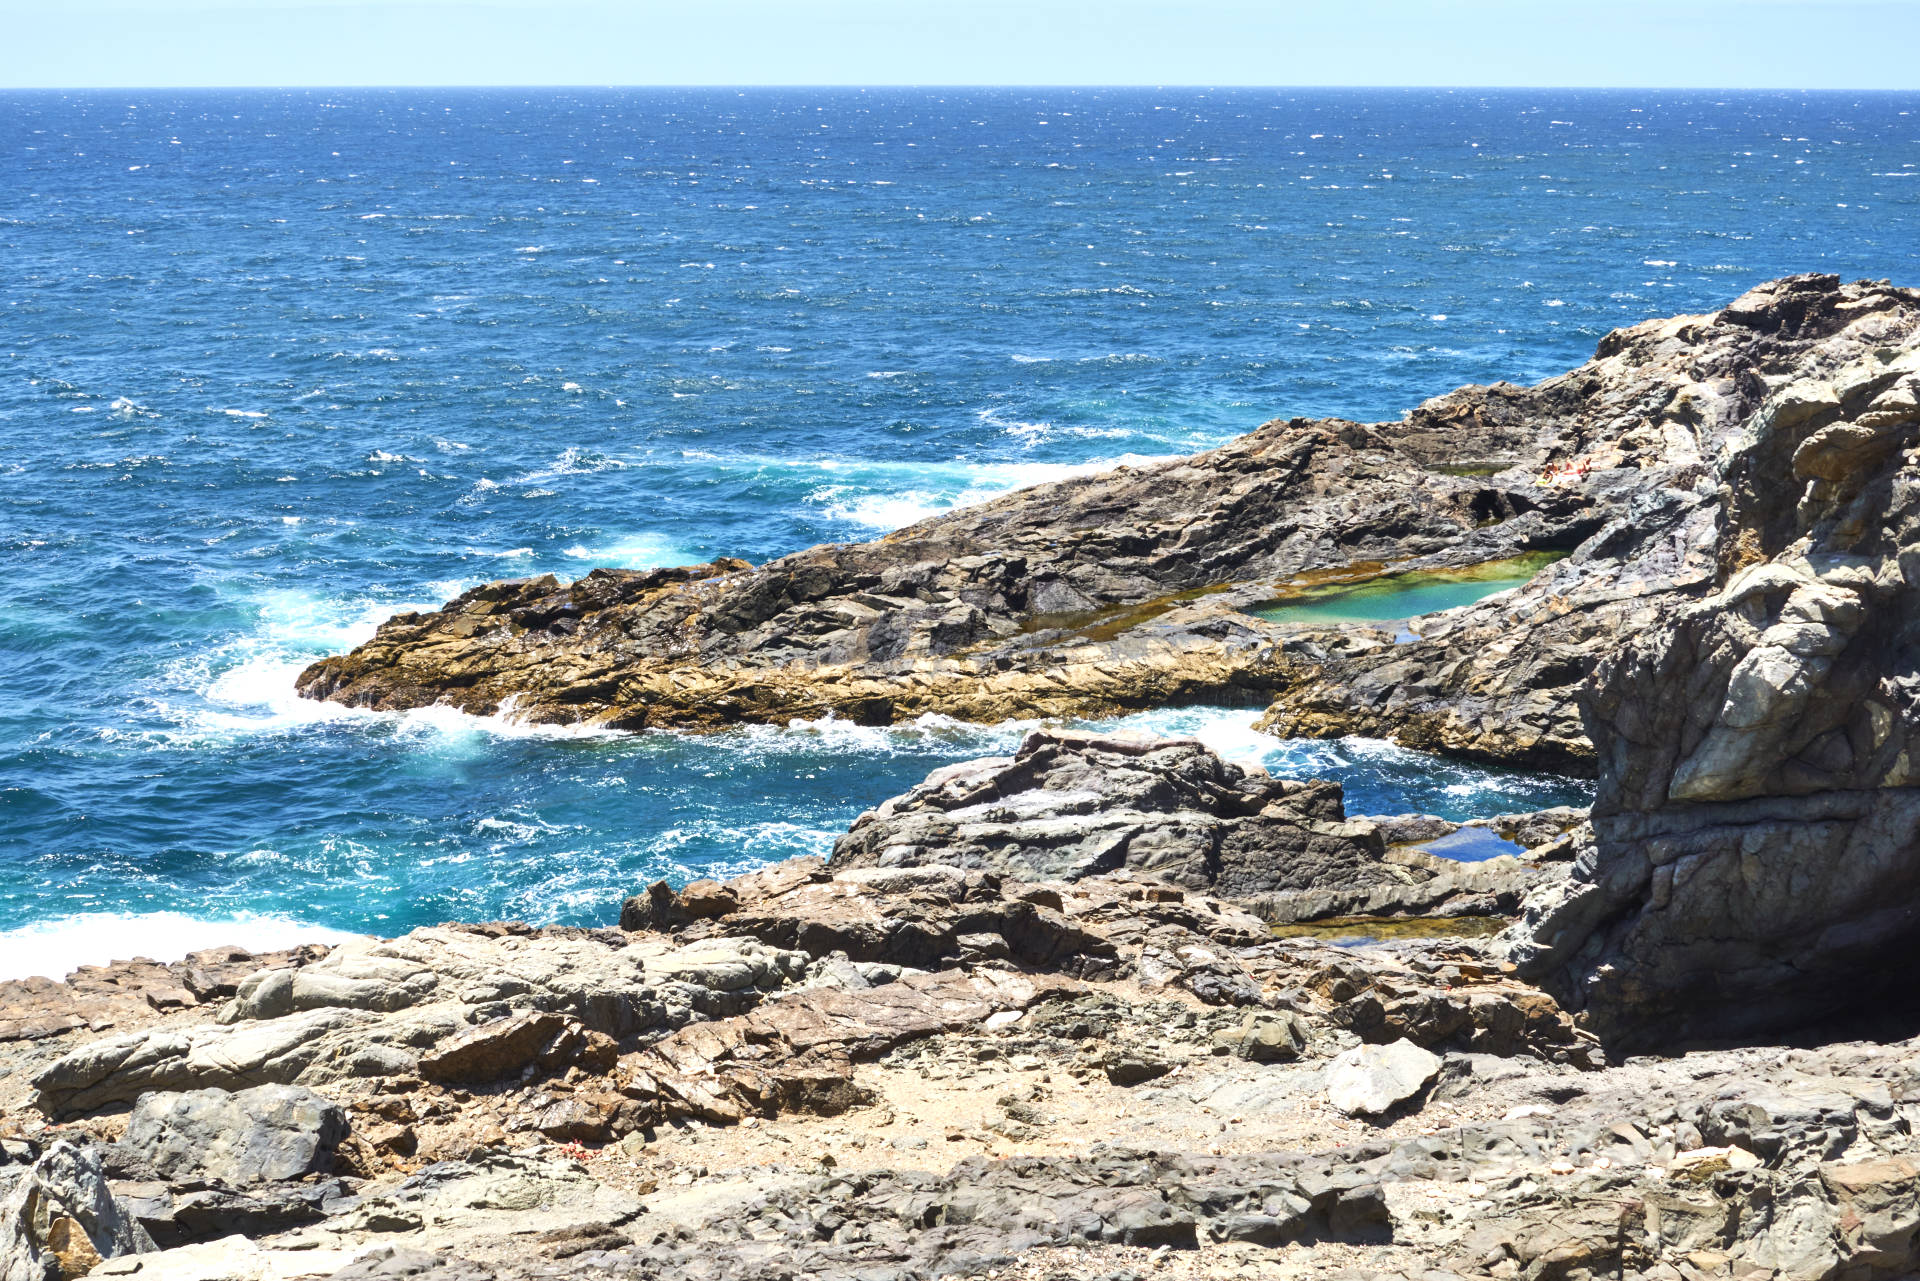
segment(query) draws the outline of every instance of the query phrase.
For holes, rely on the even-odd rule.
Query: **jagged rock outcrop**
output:
[[[830,865],[839,868],[944,865],[981,870],[1025,880],[1070,879],[1125,868],[1236,899],[1319,884],[1362,885],[1396,879],[1381,858],[1383,844],[1371,825],[1347,821],[1338,783],[1289,781],[1231,764],[1197,741],[1035,730],[1011,758],[987,758],[938,769],[923,783],[859,816],[834,848]]]
[[[1508,858],[1465,864],[1386,844],[1396,825],[1346,817],[1340,784],[1322,780],[1297,782],[1231,764],[1197,741],[1034,730],[1011,758],[989,758],[943,767],[912,789],[859,816],[833,849],[834,869],[948,866],[1026,880],[1073,879],[1123,868],[1234,900],[1279,923],[1335,916],[1513,911],[1528,888],[1560,874]],[[1434,820],[1435,835],[1459,826]]]
[[[434,612],[392,618],[366,646],[311,666],[298,681],[304,695],[389,710],[444,702],[483,715],[503,709],[537,722],[704,727],[827,715],[880,724],[932,711],[981,720],[1152,706],[1222,696],[1262,702],[1307,664],[1341,653],[1349,641],[1331,634],[1292,654],[1282,642],[1301,629],[1264,622],[1244,611],[1293,576],[1331,569],[1364,576],[1387,563],[1467,565],[1576,546],[1605,520],[1581,483],[1542,489],[1520,470],[1504,481],[1452,475],[1426,466],[1519,446],[1503,431],[1444,428],[1472,442],[1439,443],[1434,422],[1373,424],[1278,419],[1220,449],[1179,460],[1046,484],[928,520],[871,543],[824,545],[753,568],[737,560],[656,572],[599,570],[570,585],[548,577],[478,587]]]
[[[1276,939],[1267,923],[1235,904],[1122,872],[1070,881],[1013,882],[988,873],[941,866],[829,870],[817,859],[797,859],[716,886],[710,882],[676,895],[663,884],[629,901],[624,917],[631,928],[670,931],[687,946],[704,937],[745,935],[817,958],[809,984],[867,989],[919,970],[1011,966],[1088,982],[1128,980],[1143,988],[1184,993],[1210,1006],[1295,1009],[1377,1043],[1405,1038],[1427,1048],[1530,1055],[1581,1064],[1593,1063],[1594,1044],[1550,997],[1510,978],[1465,940],[1355,950],[1302,939]],[[689,1027],[685,1035],[699,1044],[711,1025]],[[688,895],[703,909],[697,916],[680,905]]]
[[[1597,767],[1579,710],[1585,678],[1626,639],[1657,628],[1672,611],[1713,594],[1731,567],[1754,559],[1754,543],[1720,514],[1730,485],[1776,529],[1810,486],[1829,504],[1841,483],[1821,477],[1883,456],[1886,445],[1852,435],[1858,424],[1811,439],[1839,421],[1829,379],[1844,366],[1911,345],[1920,329],[1920,292],[1867,281],[1845,286],[1835,277],[1806,274],[1755,288],[1717,314],[1646,322],[1608,335],[1588,365],[1533,387],[1466,388],[1420,407],[1412,421],[1473,432],[1484,421],[1528,424],[1539,432],[1496,482],[1532,477],[1542,490],[1573,483],[1604,519],[1571,556],[1516,591],[1423,622],[1418,641],[1336,656],[1283,690],[1263,724],[1275,733],[1308,736],[1356,733],[1392,736],[1413,747],[1591,774]],[[1772,476],[1757,489],[1743,479],[1762,455],[1772,460]],[[1811,440],[1795,475],[1792,452]],[[1901,413],[1892,401],[1873,413]],[[1858,428],[1880,438],[1884,427]]]
[[[241,982],[216,1021],[150,1030],[90,1043],[50,1063],[33,1080],[43,1107],[52,1115],[89,1111],[151,1091],[234,1090],[269,1084],[314,1086],[385,1078],[472,1077],[475,1063],[497,1076],[537,1064],[550,1070],[606,1055],[606,1044],[701,1017],[739,1012],[792,979],[805,960],[747,940],[711,941],[691,949],[642,948],[566,930],[502,936],[444,927],[416,930],[400,938],[343,944],[311,967],[265,970]],[[532,1037],[518,1036],[528,1011],[545,1017]]]
[[[553,1149],[476,1153],[369,1192],[315,1236],[233,1247],[234,1276],[264,1279],[304,1258],[332,1270],[360,1251],[365,1262],[339,1277],[418,1276],[442,1281],[583,1275],[668,1281],[768,1280],[803,1275],[834,1281],[913,1281],[934,1276],[1100,1276],[1135,1268],[1183,1278],[1256,1276],[1285,1267],[1288,1275],[1561,1279],[1586,1276],[1725,1281],[1764,1274],[1785,1281],[1896,1278],[1920,1265],[1920,1217],[1910,1103],[1889,1083],[1908,1080],[1909,1044],[1715,1053],[1637,1062],[1574,1081],[1549,1073],[1482,1073],[1487,1063],[1452,1057],[1425,1091],[1429,1111],[1457,1102],[1486,1113],[1441,1127],[1385,1126],[1364,1142],[1214,1153],[1095,1142],[1080,1150],[904,1164],[900,1148],[861,1157],[858,1169],[755,1165],[681,1174],[640,1201],[607,1185],[608,1165],[580,1163]],[[1166,1114],[1219,1095],[1166,1088],[1132,1105]],[[1302,1065],[1265,1070],[1307,1091],[1324,1070]],[[174,1276],[170,1257],[144,1255],[141,1275]],[[1298,1105],[1277,1079],[1263,1098]]]
[[[805,706],[879,718],[954,696],[973,709],[1127,696],[1276,681],[1275,727],[1383,732],[1469,755],[1591,764],[1601,780],[1595,808],[1487,820],[1529,858],[1450,868],[1420,847],[1456,825],[1419,816],[1347,818],[1336,790],[1235,769],[1195,744],[1038,733],[1014,757],[955,766],[863,818],[834,854],[633,897],[616,931],[449,926],[201,979],[145,961],[0,994],[0,1276],[477,1281],[586,1276],[658,1281],[923,1281],[932,1276],[1367,1276],[1504,1281],[1888,1281],[1920,1271],[1920,1042],[1752,1046],[1611,1059],[1568,1008],[1622,1048],[1783,1029],[1807,1040],[1852,1004],[1894,1005],[1920,948],[1920,782],[1910,775],[1920,633],[1920,350],[1913,293],[1802,276],[1754,291],[1721,313],[1621,330],[1582,373],[1535,388],[1468,389],[1390,427],[1290,423],[1188,464],[1055,490],[1065,532],[1049,546],[1031,494],[918,527],[925,536],[790,557],[777,576],[736,564],[589,581],[578,614],[538,612],[568,591],[483,589],[456,613],[389,627],[363,661],[322,668],[369,701],[425,698],[450,671],[483,709],[537,676],[536,716],[717,721]],[[1114,603],[1235,564],[1277,573],[1407,533],[1420,556],[1506,549],[1609,521],[1548,575],[1501,599],[1394,629],[1304,630],[1241,621],[1242,588],[1131,611]],[[1534,861],[1526,918],[1503,939],[1337,944],[1276,936],[1270,918],[1495,902]],[[1449,487],[1388,473],[1407,458],[1511,464],[1469,509],[1498,533],[1449,533]],[[841,569],[866,573],[896,553],[931,558],[928,583],[849,622]],[[1202,539],[1159,527],[1154,485],[1187,499],[1228,487]],[[300,1080],[284,1114],[230,1095],[147,1093]],[[1058,586],[1099,609],[1017,631]],[[912,656],[854,653],[898,622]],[[979,613],[987,637],[967,641],[954,601]],[[1001,661],[1018,633],[1051,657]],[[998,598],[942,595],[971,573]],[[668,615],[692,648],[662,659]],[[1527,454],[1587,470],[1534,476]],[[1521,480],[1560,505],[1516,506]],[[350,1114],[332,1172],[320,1154]],[[1391,485],[1419,491],[1387,515]]]
[[[85,1276],[104,1261],[153,1250],[154,1242],[107,1185],[97,1151],[68,1142],[55,1142],[29,1167],[14,1174],[0,1202],[0,1276],[10,1281],[60,1281]]]
[[[396,617],[354,653],[318,662],[299,678],[305,695],[383,709],[439,704],[548,722],[705,727],[833,714],[875,724],[935,711],[981,720],[1146,707],[1206,698],[1275,701],[1266,726],[1291,735],[1372,734],[1474,758],[1589,773],[1596,767],[1577,701],[1582,682],[1621,638],[1652,624],[1673,601],[1706,595],[1735,549],[1718,540],[1717,487],[1772,392],[1908,339],[1920,324],[1920,295],[1883,284],[1802,275],[1753,290],[1720,313],[1647,322],[1606,336],[1592,362],[1534,387],[1474,386],[1428,401],[1394,424],[1278,419],[1214,452],[1031,488],[928,520],[871,543],[820,546],[753,568],[735,560],[654,572],[600,570],[570,585],[548,577],[478,587],[436,612]],[[1420,622],[1415,640],[1386,628],[1267,623],[1247,611],[1278,592],[1437,567],[1465,567],[1551,550],[1572,554],[1528,585]],[[1843,433],[1824,436],[1801,461],[1809,476],[1850,466],[1858,447]]]
[[[1920,334],[1912,301],[1801,278],[1746,296],[1721,320],[1752,331],[1745,426],[1714,462],[1708,580],[1618,647],[1596,674],[1588,708],[1601,774],[1592,820],[1596,844],[1565,888],[1542,897],[1515,938],[1514,957],[1586,1011],[1595,1028],[1623,1044],[1768,1033],[1872,1003],[1910,1003],[1902,975],[1920,952],[1920,784],[1913,767],[1913,727],[1920,722],[1920,461]],[[1814,339],[1823,359],[1785,358]]]

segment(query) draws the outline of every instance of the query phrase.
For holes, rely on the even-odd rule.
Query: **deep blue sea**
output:
[[[885,731],[829,722],[695,737],[552,733],[437,711],[383,716],[297,701],[290,682],[304,663],[362,640],[377,620],[492,578],[743,556],[759,561],[823,540],[861,539],[947,507],[1082,468],[1209,447],[1278,414],[1388,417],[1464,381],[1535,380],[1579,363],[1607,329],[1651,316],[1714,308],[1766,277],[1812,269],[1920,283],[1920,95],[1235,90],[753,91],[353,91],[0,94],[0,974],[62,972],[67,962],[462,918],[607,923],[636,887],[825,849],[853,816],[945,762],[1011,749],[1025,728],[927,720]],[[1345,780],[1353,812],[1488,813],[1580,798],[1578,783],[1489,773],[1371,742],[1289,743],[1252,734],[1250,711],[1184,710],[1124,723],[1204,736],[1240,760]]]

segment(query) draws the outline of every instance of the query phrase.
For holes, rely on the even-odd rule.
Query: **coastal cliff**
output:
[[[1891,312],[1869,321],[1789,283],[1754,320],[1792,337],[1839,327],[1878,337],[1859,352],[1797,371],[1793,381],[1773,384],[1718,474],[1707,548],[1715,554],[1712,579],[1653,626],[1616,637],[1591,684],[1588,719],[1600,762],[1593,857],[1567,888],[1538,902],[1516,956],[1530,973],[1550,979],[1610,1038],[1632,1044],[1777,1031],[1864,1006],[1911,1007],[1903,976],[1920,943],[1920,796],[1911,736],[1920,718],[1920,458],[1920,340]]]
[[[466,923],[257,957],[231,948],[0,986],[0,1276],[201,1279],[621,1277],[652,1281],[1294,1277],[1877,1281],[1920,1271],[1920,1018],[1901,982],[1920,945],[1920,789],[1910,768],[1920,634],[1920,293],[1804,275],[1757,288],[1720,312],[1618,330],[1582,369],[1532,388],[1464,388],[1392,424],[1280,422],[1195,459],[1025,491],[865,544],[818,548],[776,561],[488,585],[305,673],[303,691],[372,707],[450,703],[553,721],[702,727],[794,715],[1054,714],[1204,697],[1263,702],[1275,733],[1384,733],[1434,750],[1594,773],[1596,805],[1475,821],[1501,856],[1470,864],[1441,856],[1463,825],[1425,815],[1349,815],[1340,786],[1237,767],[1197,742],[1037,729],[1010,755],[952,764],[858,816],[825,858],[793,859],[728,880],[635,886],[615,929]],[[1295,622],[1273,608],[1333,587],[1446,579],[1540,553],[1565,553],[1522,586],[1412,619]]]

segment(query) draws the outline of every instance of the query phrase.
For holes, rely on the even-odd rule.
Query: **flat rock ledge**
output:
[[[1461,1081],[1514,1071],[1577,1080],[1605,1059],[1555,1003],[1461,940],[1355,949],[1285,938],[1217,887],[1257,892],[1278,883],[1259,866],[1303,862],[1321,882],[1415,881],[1370,823],[1344,819],[1338,789],[1239,770],[1193,742],[1035,734],[1012,761],[975,762],[965,796],[949,770],[882,810],[925,815],[924,797],[956,796],[953,831],[922,830],[916,857],[798,859],[722,883],[653,887],[626,903],[620,930],[451,925],[260,958],[222,950],[223,976],[191,1001],[135,1002],[98,1028],[33,1018],[35,999],[66,1010],[91,990],[160,991],[176,968],[140,961],[0,989],[21,1010],[0,1092],[0,1189],[26,1198],[0,1275],[190,1277],[603,1275],[916,1277],[999,1268],[1034,1248],[1195,1249],[1217,1242],[1392,1241],[1392,1214],[1376,1181],[1327,1145],[1319,1110],[1370,1137],[1450,1064]],[[1147,1156],[1114,1145],[1118,1116],[1136,1138],[1171,1139],[1194,1157]],[[1008,809],[980,833],[980,786],[995,786]],[[1124,828],[1129,857],[1084,857]],[[792,1228],[734,1230],[773,1214]],[[865,1159],[870,1171],[850,1180],[829,1172]],[[1358,1055],[1365,1080],[1341,1083]]]
[[[693,1279],[1171,1276],[1800,1278],[1891,1277],[1920,1265],[1915,1042],[1712,1051],[1610,1064],[1554,1003],[1465,940],[1345,947],[1285,938],[1232,902],[1124,868],[1067,879],[1016,880],[974,867],[833,868],[816,859],[636,897],[628,911],[655,923],[621,931],[544,931],[509,925],[419,930],[399,939],[342,945],[305,967],[263,969],[213,1011],[173,1010],[144,1031],[101,1039],[83,1030],[9,1043],[13,1069],[0,1082],[0,1209],[9,1214],[4,1275],[205,1279],[610,1277]],[[310,1082],[239,1084],[267,1074]]]

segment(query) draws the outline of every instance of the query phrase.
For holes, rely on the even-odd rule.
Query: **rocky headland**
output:
[[[1608,335],[1591,363],[1536,387],[1462,388],[1388,424],[1288,420],[1197,457],[1024,491],[863,544],[816,548],[778,561],[490,584],[308,670],[302,691],[374,708],[431,705],[632,728],[839,715],[879,723],[930,711],[993,720],[1224,699],[1283,735],[1371,734],[1476,759],[1593,775],[1595,806],[1475,821],[1349,814],[1339,785],[1242,769],[1195,742],[1037,730],[1010,756],[955,764],[859,816],[831,851],[726,881],[640,887],[603,929],[471,923],[264,956],[227,949],[0,985],[0,1277],[766,1279],[1312,1277],[1874,1281],[1920,1270],[1920,1018],[1902,982],[1920,943],[1920,816],[1906,733],[1916,714],[1920,292],[1805,275],[1763,285],[1716,314],[1650,322]],[[1530,580],[1470,604],[1409,619],[1275,621],[1331,587],[1459,580],[1549,559]],[[1444,858],[1464,834],[1488,860]]]

